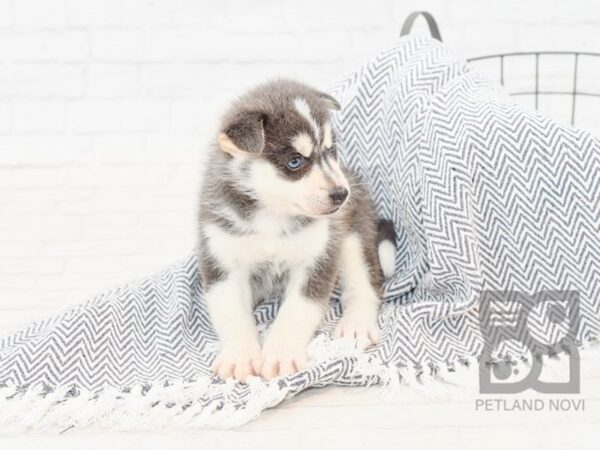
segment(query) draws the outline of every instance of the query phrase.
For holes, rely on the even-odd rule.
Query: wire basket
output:
[[[540,100],[546,97],[570,97],[570,125],[576,125],[578,98],[585,97],[600,98],[600,93],[580,88],[580,71],[582,59],[593,58],[600,64],[600,53],[571,51],[532,51],[530,52],[515,52],[495,54],[480,56],[468,59],[471,64],[490,63],[495,65],[498,75],[498,81],[504,86],[508,93],[514,96],[533,98],[533,105],[536,110],[540,109]],[[540,61],[553,56],[565,56],[572,66],[572,83],[569,89],[548,89],[540,87],[543,79],[540,67]],[[514,58],[529,58],[532,67],[533,85],[532,89],[515,89],[505,83],[507,75],[507,66]],[[436,39],[442,41],[438,25],[430,13],[423,11],[418,11],[410,14],[403,24],[400,35],[402,36],[409,34],[416,19],[422,16],[426,20],[431,36]]]

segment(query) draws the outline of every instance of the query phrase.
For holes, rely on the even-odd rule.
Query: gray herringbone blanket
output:
[[[514,290],[529,293],[559,289],[579,292],[580,318],[575,334],[577,344],[598,338],[600,321],[600,141],[586,132],[561,126],[536,113],[523,111],[498,89],[459,60],[440,42],[421,38],[404,38],[329,89],[342,105],[337,121],[340,148],[346,163],[359,171],[369,184],[381,216],[393,218],[399,237],[395,276],[387,283],[379,322],[382,332],[381,344],[365,353],[355,350],[349,342],[331,340],[330,333],[341,312],[337,298],[331,299],[331,311],[310,348],[311,366],[305,371],[267,384],[257,377],[245,385],[219,381],[210,376],[210,367],[219,345],[206,310],[193,255],[156,275],[102,295],[58,317],[35,324],[0,341],[0,427],[10,424],[56,429],[93,424],[131,428],[231,426],[245,422],[264,410],[307,388],[331,384],[360,385],[447,377],[463,366],[475,365],[484,350],[484,338],[478,319],[481,292]],[[263,333],[276,313],[277,302],[260,305],[255,317]],[[543,319],[529,324],[536,336],[552,338],[557,329]]]

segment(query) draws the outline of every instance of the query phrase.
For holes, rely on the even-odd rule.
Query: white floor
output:
[[[475,401],[486,397],[451,386],[438,386],[437,395],[404,386],[393,394],[380,388],[348,388],[334,387],[310,390],[276,408],[267,411],[257,420],[235,430],[190,433],[170,432],[144,433],[127,433],[102,430],[71,430],[60,436],[38,435],[0,436],[0,450],[55,449],[65,450],[122,449],[183,449],[192,448],[201,450],[220,449],[272,449],[283,450],[306,449],[415,449],[419,448],[468,449],[508,448],[513,449],[600,449],[600,373],[597,368],[586,370],[585,364],[582,368],[582,394],[575,396],[521,394],[519,398],[543,398],[546,406],[543,411],[502,411],[488,412],[476,410]],[[549,411],[547,406],[550,399],[585,400],[584,411]],[[511,402],[517,396],[503,396]]]

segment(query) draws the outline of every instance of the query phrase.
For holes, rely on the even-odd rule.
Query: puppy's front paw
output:
[[[270,380],[279,376],[284,376],[298,372],[304,369],[307,364],[306,346],[286,343],[284,337],[278,340],[274,339],[267,339],[263,348],[262,355],[262,365],[260,373],[265,379]]]
[[[234,346],[224,347],[215,360],[212,367],[213,373],[217,375],[224,380],[231,377],[238,381],[244,382],[250,375],[258,375],[261,365],[261,356],[259,343],[255,345],[245,346]]]
[[[348,313],[344,313],[334,332],[334,337],[339,338],[346,338],[354,340],[358,348],[363,350],[379,342],[379,327],[377,321],[377,316],[369,313],[361,313],[358,311],[348,311]]]

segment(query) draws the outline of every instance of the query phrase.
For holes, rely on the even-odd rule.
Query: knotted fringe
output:
[[[165,383],[161,385],[142,385],[127,389],[107,388],[99,393],[68,387],[51,391],[40,385],[25,389],[12,385],[0,386],[0,432],[21,432],[34,430],[51,433],[61,433],[76,427],[110,428],[114,430],[143,431],[164,429],[194,430],[210,428],[224,429],[239,426],[254,419],[265,409],[274,406],[295,393],[293,388],[277,381],[268,383],[255,376],[247,382],[250,394],[243,408],[235,408],[232,403],[218,400],[228,396],[235,386],[235,382],[215,383],[209,376],[194,381]],[[311,364],[324,364],[342,358],[352,358],[352,376],[360,386],[383,384],[382,399],[401,395],[400,386],[408,386],[432,400],[462,399],[476,395],[478,387],[478,360],[474,357],[459,363],[439,365],[430,364],[423,367],[388,367],[372,355],[355,349],[351,343],[342,340],[330,341],[319,335],[310,345]],[[600,346],[596,341],[580,345],[581,374],[600,373]],[[568,358],[563,355],[544,359],[544,377],[560,379],[568,370]],[[523,359],[517,366],[526,371],[528,363]],[[194,399],[217,399],[207,403]]]

